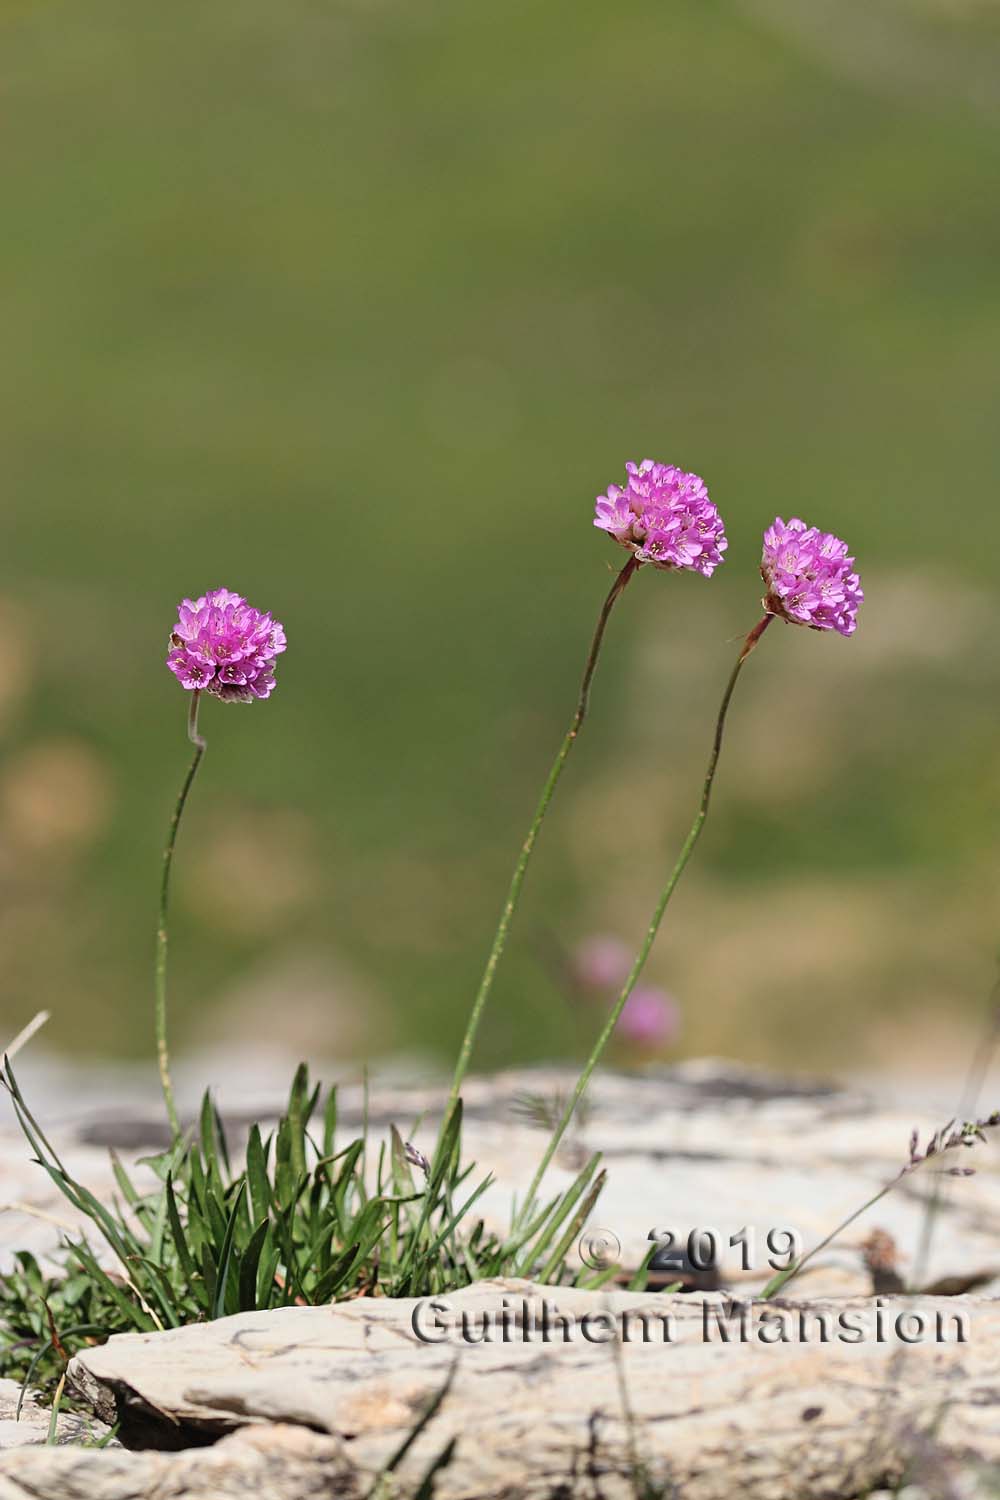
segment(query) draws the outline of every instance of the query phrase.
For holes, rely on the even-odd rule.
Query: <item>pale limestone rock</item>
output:
[[[927,1135],[944,1122],[938,1114],[881,1106],[864,1094],[812,1079],[793,1078],[708,1059],[636,1075],[598,1073],[588,1091],[588,1113],[551,1169],[546,1185],[551,1192],[568,1185],[584,1151],[601,1150],[609,1179],[592,1221],[618,1237],[625,1265],[640,1262],[653,1227],[671,1227],[683,1242],[691,1230],[707,1226],[719,1230],[724,1280],[740,1290],[762,1286],[768,1275],[766,1237],[771,1229],[796,1228],[808,1248],[894,1176],[905,1159],[911,1127]],[[899,1245],[902,1276],[911,1277],[929,1192],[942,1190],[930,1257],[920,1281],[924,1287],[941,1277],[1000,1272],[1000,1147],[995,1143],[961,1155],[961,1165],[975,1164],[977,1175],[963,1180],[922,1172],[908,1179],[854,1225],[809,1271],[809,1294],[866,1292],[871,1286],[857,1250],[861,1240],[875,1225],[887,1230]],[[527,1120],[516,1102],[524,1093],[564,1097],[574,1078],[567,1070],[539,1069],[466,1081],[465,1158],[497,1179],[477,1207],[499,1229],[507,1228],[512,1195],[524,1191],[545,1144],[545,1130]],[[19,1205],[0,1215],[0,1271],[19,1246],[50,1256],[66,1224],[81,1229],[81,1221],[42,1171],[29,1163],[23,1140],[13,1129],[0,1132],[0,1206]],[[100,1196],[114,1187],[106,1152],[94,1140],[118,1140],[127,1159],[155,1147],[163,1121],[134,1114],[108,1122],[92,1114],[50,1132],[71,1170]],[[426,1116],[416,1144],[430,1147],[441,1089],[374,1086],[369,1103],[372,1131],[383,1137],[391,1120],[406,1131],[412,1118]],[[740,1252],[727,1241],[747,1225],[756,1231],[755,1277],[742,1275]],[[341,1092],[342,1141],[361,1119],[361,1089],[350,1085]],[[237,1140],[254,1111],[232,1121]],[[983,1098],[984,1112],[1000,1104],[1000,1099]],[[138,1167],[138,1181],[152,1183],[146,1168]],[[280,1091],[267,1092],[268,1110]],[[61,1221],[31,1216],[29,1208]]]
[[[361,1487],[370,1486],[455,1367],[450,1392],[397,1471],[400,1495],[411,1495],[446,1442],[457,1440],[452,1463],[438,1476],[440,1500],[551,1496],[572,1475],[597,1474],[606,1500],[632,1497],[631,1446],[655,1483],[674,1487],[687,1500],[850,1497],[915,1465],[909,1477],[956,1461],[1000,1464],[1000,1303],[974,1298],[829,1299],[773,1306],[729,1304],[720,1294],[669,1297],[545,1288],[518,1281],[495,1281],[449,1296],[437,1316],[420,1300],[365,1299],[323,1308],[292,1308],[235,1317],[162,1334],[122,1336],[75,1359],[70,1376],[103,1418],[150,1421],[174,1441],[255,1426],[264,1452],[269,1431],[301,1426],[339,1440]],[[493,1314],[493,1341],[469,1343],[462,1335],[463,1310],[474,1335]],[[3,1479],[36,1472],[0,1461],[0,1500],[9,1500]],[[56,1500],[41,1465],[32,1497]],[[97,1488],[92,1492],[113,1500],[134,1493]],[[568,1340],[555,1313],[574,1319]],[[544,1303],[549,1307],[548,1341],[544,1338]],[[824,1314],[830,1342],[820,1341]]]
[[[224,1435],[216,1446],[169,1453],[33,1448],[0,1457],[0,1500],[204,1500],[257,1493],[269,1500],[364,1495],[459,1357],[458,1375],[441,1411],[415,1444],[386,1493],[409,1496],[451,1437],[458,1439],[452,1463],[437,1476],[440,1500],[586,1495],[616,1500],[634,1495],[620,1371],[634,1412],[636,1451],[656,1482],[688,1500],[831,1500],[853,1496],[892,1477],[933,1472],[935,1496],[959,1455],[966,1461],[962,1483],[977,1485],[974,1466],[1000,1462],[1000,1306],[987,1296],[884,1302],[891,1320],[903,1306],[933,1319],[968,1312],[970,1341],[903,1345],[865,1337],[856,1345],[805,1338],[774,1346],[759,1341],[722,1343],[715,1319],[725,1305],[720,1296],[641,1297],[561,1289],[552,1295],[560,1310],[578,1317],[640,1307],[674,1314],[674,1342],[615,1347],[578,1337],[566,1344],[513,1341],[471,1346],[420,1342],[412,1328],[413,1305],[376,1300],[252,1315],[157,1335],[124,1337],[73,1362],[74,1377],[105,1420],[123,1419],[125,1436],[185,1445]],[[925,1135],[943,1122],[938,1116],[883,1106],[851,1090],[705,1061],[635,1077],[603,1073],[592,1082],[589,1112],[551,1172],[548,1191],[568,1185],[582,1151],[601,1150],[610,1179],[592,1221],[618,1236],[626,1265],[639,1261],[653,1226],[718,1229],[726,1283],[745,1296],[769,1276],[764,1239],[769,1228],[796,1227],[807,1248],[899,1171],[913,1125]],[[861,1219],[790,1289],[816,1312],[870,1319],[874,1304],[857,1245],[876,1224],[894,1235],[909,1276],[931,1190],[944,1188],[926,1280],[986,1273],[1000,1265],[1000,1185],[996,1145],[961,1154],[978,1172],[966,1180],[914,1174]],[[465,1155],[498,1179],[479,1205],[494,1225],[506,1227],[512,1193],[523,1193],[546,1137],[514,1107],[517,1095],[564,1093],[573,1080],[564,1072],[538,1070],[469,1081],[466,1091]],[[23,1211],[76,1219],[9,1129],[0,1142],[0,1201],[22,1205],[0,1217],[0,1260],[25,1242],[44,1255],[56,1248],[61,1226]],[[106,1154],[94,1142],[109,1131],[92,1117],[50,1131],[73,1171],[99,1193],[111,1187]],[[440,1090],[375,1087],[370,1102],[374,1133],[427,1112],[416,1145],[430,1145]],[[482,1285],[446,1299],[457,1310],[481,1311],[545,1291],[502,1282]],[[156,1146],[157,1122],[135,1116],[110,1128],[128,1156]],[[744,1277],[727,1239],[746,1225],[757,1230],[756,1272]],[[360,1091],[349,1087],[341,1098],[342,1138],[360,1119]]]
[[[318,1435],[300,1427],[245,1428],[212,1447],[169,1453],[150,1451],[133,1453],[119,1449],[100,1452],[79,1448],[27,1450],[0,1456],[0,1500],[247,1500],[248,1495],[270,1500],[362,1500],[355,1473],[338,1440]]]
[[[51,1411],[34,1400],[30,1392],[20,1402],[21,1386],[13,1380],[0,1379],[0,1452],[22,1447],[47,1444],[50,1426]],[[55,1438],[57,1444],[97,1443],[105,1439],[109,1433],[107,1427],[93,1416],[83,1416],[73,1412],[62,1411],[57,1419]]]

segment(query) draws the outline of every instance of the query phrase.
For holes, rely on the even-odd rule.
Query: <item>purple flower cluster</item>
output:
[[[286,649],[285,629],[271,615],[251,607],[242,596],[222,588],[194,600],[184,599],[179,607],[178,618],[170,637],[167,665],[185,689],[206,691],[224,701],[248,702],[269,697],[275,686],[274,669],[276,656]]]
[[[620,544],[630,549],[641,563],[648,562],[661,569],[689,569],[709,578],[722,559],[728,545],[721,517],[710,500],[703,480],[696,474],[646,459],[640,464],[626,463],[627,478],[625,488],[611,484],[606,494],[597,497],[594,525],[610,534]]]
[[[817,630],[836,630],[844,636],[851,636],[856,628],[858,607],[864,597],[859,578],[854,569],[854,558],[848,555],[846,542],[794,518],[786,524],[779,516],[764,535],[761,572],[767,591],[763,604],[768,613],[780,616],[790,623],[804,625]]]

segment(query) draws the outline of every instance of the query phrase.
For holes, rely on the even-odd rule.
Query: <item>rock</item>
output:
[[[355,1473],[339,1442],[300,1427],[246,1428],[209,1449],[201,1448],[178,1453],[102,1451],[68,1448],[25,1451],[0,1456],[0,1500],[152,1500],[244,1500],[253,1493],[265,1500],[362,1500]]]
[[[818,1079],[786,1076],[715,1060],[701,1060],[637,1074],[599,1073],[591,1083],[583,1123],[575,1128],[545,1180],[550,1193],[568,1186],[588,1152],[601,1151],[609,1178],[592,1220],[620,1243],[622,1264],[636,1266],[648,1250],[651,1229],[671,1230],[682,1248],[697,1229],[716,1230],[722,1284],[744,1291],[761,1288],[773,1273],[767,1235],[794,1229],[805,1247],[818,1242],[896,1175],[907,1158],[910,1132],[916,1126],[925,1138],[943,1122],[938,1116],[883,1106],[863,1092]],[[917,1271],[923,1288],[944,1277],[988,1279],[1000,1273],[1000,1142],[996,1139],[961,1157],[962,1166],[975,1162],[976,1175],[960,1181],[928,1170],[907,1178],[810,1266],[809,1292],[868,1293],[872,1280],[862,1261],[862,1242],[873,1227],[885,1230],[899,1251],[899,1269],[906,1281]],[[523,1193],[545,1145],[548,1127],[533,1120],[566,1096],[575,1078],[568,1070],[539,1070],[469,1079],[464,1090],[466,1158],[496,1179],[477,1207],[494,1227],[507,1227],[512,1196]],[[430,1144],[441,1091],[397,1089],[388,1097],[375,1089],[370,1102],[374,1129],[424,1114],[428,1121],[415,1144]],[[939,1197],[929,1255],[920,1267],[916,1263],[929,1197]],[[745,1229],[754,1242],[747,1254],[729,1241]],[[351,1094],[347,1094],[344,1118],[351,1119]]]
[[[450,1463],[437,1474],[439,1500],[534,1500],[578,1492],[622,1500],[635,1494],[633,1464],[641,1464],[651,1484],[687,1500],[847,1499],[889,1479],[916,1482],[955,1463],[1000,1464],[1000,1303],[971,1298],[824,1299],[776,1304],[736,1303],[719,1294],[672,1297],[545,1288],[521,1281],[494,1281],[436,1301],[363,1299],[323,1308],[288,1308],[155,1334],[121,1336],[74,1359],[70,1377],[104,1418],[119,1417],[125,1438],[136,1415],[182,1441],[243,1432],[196,1456],[181,1454],[19,1453],[0,1458],[0,1500],[131,1500],[137,1495],[208,1497],[261,1490],[272,1500],[315,1494],[366,1494],[437,1395],[448,1393],[395,1471],[393,1494],[414,1496],[425,1474],[454,1441]],[[304,1449],[295,1449],[295,1429],[309,1437]],[[488,1325],[492,1340],[471,1342]],[[263,1486],[273,1463],[274,1487]]]
[[[710,1227],[718,1233],[720,1283],[742,1291],[761,1287],[771,1274],[767,1235],[794,1229],[808,1248],[898,1173],[914,1126],[925,1136],[944,1122],[938,1116],[883,1106],[862,1092],[815,1079],[791,1077],[708,1059],[634,1075],[600,1073],[591,1081],[585,1117],[551,1168],[546,1185],[551,1192],[568,1185],[586,1151],[602,1151],[609,1178],[593,1220],[619,1242],[624,1265],[637,1265],[648,1248],[651,1229],[671,1229],[682,1248],[693,1230]],[[862,1263],[861,1243],[874,1227],[886,1231],[899,1251],[899,1270],[906,1284],[917,1271],[923,1289],[949,1277],[958,1286],[1000,1273],[1000,1147],[993,1143],[961,1155],[962,1166],[974,1161],[977,1175],[960,1181],[924,1170],[906,1179],[815,1262],[808,1272],[809,1293],[868,1293],[872,1279]],[[464,1156],[497,1179],[477,1207],[494,1227],[507,1228],[512,1195],[523,1192],[546,1142],[546,1130],[536,1119],[573,1085],[568,1070],[539,1069],[467,1080]],[[31,1163],[20,1135],[8,1129],[0,1134],[0,1204],[16,1208],[0,1216],[0,1271],[14,1249],[26,1246],[49,1260],[66,1227],[85,1227],[45,1174]],[[106,1152],[88,1143],[98,1137],[118,1142],[128,1160],[150,1148],[158,1125],[137,1115],[108,1120],[87,1114],[51,1132],[71,1171],[100,1196],[114,1189]],[[405,1128],[421,1114],[426,1118],[415,1144],[430,1148],[442,1090],[381,1086],[371,1089],[370,1121],[376,1139],[395,1121]],[[363,1100],[358,1086],[340,1091],[341,1140],[360,1127]],[[930,1256],[920,1268],[915,1264],[929,1196],[940,1193]],[[237,1145],[255,1112],[228,1119]],[[746,1228],[753,1232],[752,1255],[728,1241]],[[274,1106],[276,1088],[263,1100],[262,1119]],[[139,1166],[138,1181],[153,1182]]]
[[[157,1334],[121,1337],[74,1360],[72,1376],[104,1422],[120,1422],[126,1443],[179,1451],[99,1451],[82,1447],[27,1447],[0,1456],[0,1500],[202,1500],[258,1492],[268,1500],[365,1495],[459,1361],[454,1383],[437,1414],[408,1451],[386,1494],[416,1495],[424,1475],[455,1439],[454,1456],[435,1479],[440,1500],[565,1496],[634,1496],[633,1451],[660,1488],[690,1500],[722,1500],[742,1491],[755,1500],[844,1500],[903,1477],[937,1495],[961,1458],[963,1495],[979,1495],[973,1467],[1000,1462],[994,1415],[1000,1400],[1000,1305],[985,1296],[874,1298],[861,1246],[878,1228],[881,1285],[910,1284],[930,1198],[938,1196],[932,1250],[919,1282],[973,1286],[1000,1265],[1000,1176],[993,1144],[960,1154],[977,1175],[957,1180],[922,1168],[862,1216],[791,1285],[789,1342],[767,1343],[777,1325],[751,1303],[745,1342],[720,1293],[670,1297],[485,1283],[446,1298],[456,1316],[513,1309],[510,1337],[479,1344],[420,1340],[413,1327],[414,1304],[371,1299],[322,1308],[290,1308]],[[593,1080],[586,1114],[550,1170],[547,1191],[565,1188],[588,1151],[601,1151],[610,1176],[588,1233],[634,1266],[648,1248],[651,1229],[671,1229],[682,1252],[693,1229],[716,1230],[719,1284],[746,1298],[770,1276],[768,1232],[794,1228],[809,1249],[899,1172],[914,1125],[925,1138],[943,1120],[881,1103],[856,1090],[708,1061],[636,1075],[602,1074]],[[467,1082],[465,1156],[497,1179],[478,1207],[495,1226],[507,1227],[512,1195],[522,1194],[545,1144],[545,1116],[573,1081],[566,1071],[536,1070]],[[0,1262],[25,1243],[50,1260],[65,1226],[80,1223],[9,1127],[0,1140]],[[155,1122],[121,1115],[112,1126],[84,1113],[50,1132],[72,1171],[100,1195],[113,1183],[105,1152],[92,1143],[110,1130],[128,1160],[155,1145]],[[414,1144],[429,1149],[441,1090],[374,1087],[369,1104],[373,1133],[425,1116]],[[672,1342],[602,1343],[605,1316],[638,1310],[672,1315]],[[517,1313],[543,1300],[576,1319],[574,1339],[564,1344],[517,1336]],[[361,1090],[347,1087],[340,1096],[340,1142],[361,1123]],[[925,1318],[930,1337],[909,1346],[895,1331],[898,1315]],[[954,1341],[955,1316],[970,1320],[965,1343]],[[255,1113],[249,1110],[231,1122],[237,1139]],[[825,1317],[833,1326],[827,1343],[816,1332]],[[635,1425],[625,1420],[622,1375]]]
[[[47,1444],[52,1410],[36,1403],[30,1393],[26,1395],[18,1413],[21,1391],[20,1385],[12,1380],[0,1379],[0,1451]],[[92,1416],[83,1416],[73,1412],[61,1411],[57,1419],[55,1438],[55,1444],[97,1443],[109,1439],[109,1428]]]

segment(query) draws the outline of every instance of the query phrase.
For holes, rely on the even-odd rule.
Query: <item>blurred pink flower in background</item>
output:
[[[619,1032],[634,1044],[647,1047],[656,1047],[671,1043],[676,1037],[680,1028],[680,1013],[676,1002],[661,989],[650,986],[635,989],[625,1005],[618,1023]]]
[[[623,983],[629,971],[632,955],[624,943],[611,935],[597,934],[583,940],[577,947],[573,955],[572,964],[574,977],[583,987],[604,990],[618,986]]]
[[[681,1023],[680,1009],[676,1001],[660,988],[650,985],[636,988],[625,1005],[617,1027],[618,1036],[631,1046],[650,1049],[671,1044],[679,1034]],[[572,977],[580,989],[605,994],[619,989],[627,979],[634,955],[622,941],[610,934],[595,934],[579,942],[571,956]]]

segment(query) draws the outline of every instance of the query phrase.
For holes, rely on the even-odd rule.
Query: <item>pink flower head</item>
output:
[[[640,562],[648,562],[661,569],[689,569],[708,577],[721,562],[728,544],[721,517],[709,498],[706,486],[698,475],[646,459],[640,464],[626,463],[627,478],[625,488],[613,485],[597,499],[594,525],[610,534],[620,544],[630,549]]]
[[[287,648],[283,627],[269,614],[250,607],[242,596],[221,588],[194,600],[184,599],[179,607],[177,621],[170,636],[167,666],[185,689],[206,691],[224,701],[248,702],[269,697],[275,686],[274,669],[276,656]]]
[[[847,544],[832,534],[824,533],[794,517],[786,524],[779,516],[764,534],[761,572],[767,591],[763,604],[768,613],[777,615],[790,623],[808,626],[817,630],[836,630],[844,636],[851,636],[856,628],[857,609],[864,597],[859,578],[854,570],[854,558],[848,555]]]
[[[632,957],[631,950],[622,942],[613,936],[597,934],[582,941],[573,953],[572,962],[574,976],[583,987],[601,990],[616,987],[623,983],[630,969]]]
[[[658,1046],[671,1041],[676,1037],[680,1023],[679,1011],[675,1002],[661,990],[652,986],[636,988],[627,1000],[618,1023],[622,1034],[636,1044],[646,1046]]]

